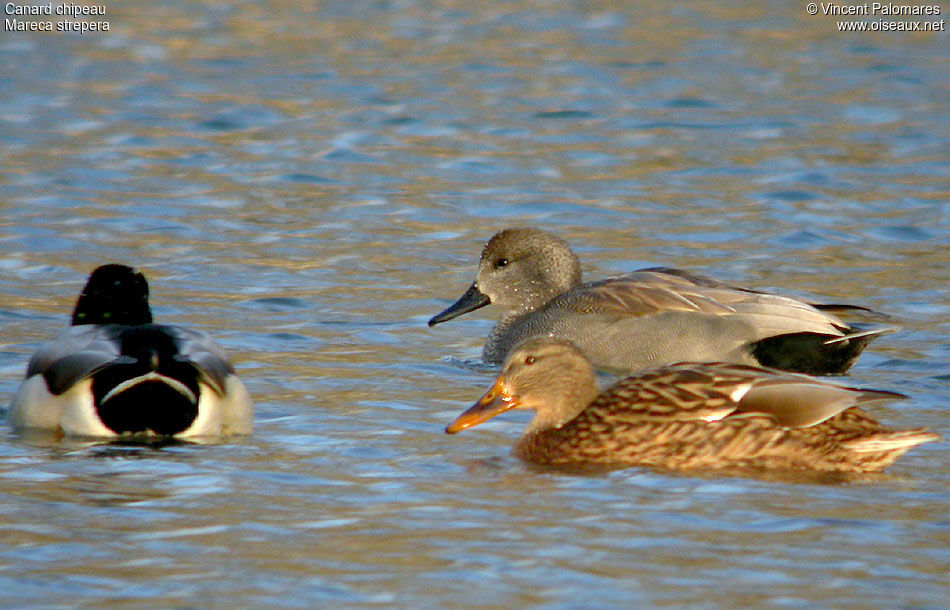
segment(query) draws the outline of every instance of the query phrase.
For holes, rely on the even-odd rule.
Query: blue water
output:
[[[837,34],[833,18],[807,16],[802,6],[781,2],[732,7],[700,2],[638,6],[594,2],[579,8],[528,1],[513,3],[325,3],[313,8],[277,2],[106,4],[111,32],[81,35],[1,33],[0,46],[0,401],[12,398],[32,351],[65,324],[88,271],[106,260],[133,264],[149,275],[156,319],[208,329],[230,351],[257,404],[255,434],[209,446],[119,447],[0,435],[0,589],[8,606],[346,606],[735,607],[944,607],[950,594],[950,464],[947,440],[912,450],[884,476],[842,486],[670,474],[634,469],[586,477],[537,471],[508,456],[525,420],[514,414],[452,438],[442,428],[487,388],[493,370],[477,362],[494,317],[490,308],[429,330],[425,323],[470,285],[483,241],[510,225],[538,225],[562,235],[579,253],[588,279],[657,264],[685,267],[733,282],[806,298],[857,303],[893,315],[903,331],[877,340],[852,370],[848,382],[906,393],[911,399],[875,408],[874,415],[897,427],[930,427],[950,439],[950,253],[950,176],[946,33]]]

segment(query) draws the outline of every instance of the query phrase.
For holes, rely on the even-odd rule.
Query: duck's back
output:
[[[493,330],[485,346],[483,357],[488,362],[501,362],[513,346],[529,336],[548,335],[576,342],[598,368],[633,370],[680,361],[722,361],[747,364],[761,364],[753,351],[753,343],[770,337],[806,334],[821,338],[841,337],[848,326],[837,318],[808,304],[785,297],[738,288],[707,278],[672,269],[649,269],[581,285],[563,293],[535,311],[503,319]]]
[[[149,323],[137,325],[82,325],[69,327],[53,340],[41,346],[30,360],[25,380],[12,402],[7,419],[17,429],[64,429],[67,433],[85,436],[104,436],[146,430],[169,435],[187,432],[192,435],[248,432],[251,425],[251,400],[223,351],[206,333],[182,327]]]

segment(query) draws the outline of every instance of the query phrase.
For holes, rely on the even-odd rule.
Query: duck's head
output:
[[[149,288],[144,276],[130,267],[117,264],[107,264],[96,268],[91,274],[76,303],[71,322],[73,326],[92,324],[110,324],[135,325],[151,323],[152,317],[149,305]]]
[[[504,363],[501,373],[489,390],[473,405],[446,428],[446,433],[453,434],[482,423],[499,414],[512,409],[527,409],[535,411],[535,416],[524,433],[528,434],[551,428],[558,428],[577,416],[599,393],[593,366],[577,347],[569,342],[544,337],[526,340],[515,348]]]
[[[533,228],[510,228],[497,233],[490,239],[482,251],[476,280],[458,301],[429,321],[429,327],[492,303],[500,305],[511,311],[522,312],[531,311],[545,304],[554,297],[579,284],[581,280],[581,270],[578,258],[563,240],[545,231]]]

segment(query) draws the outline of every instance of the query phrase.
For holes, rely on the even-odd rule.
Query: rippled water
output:
[[[134,264],[150,276],[157,319],[209,329],[231,352],[256,401],[255,434],[209,446],[127,447],[0,437],[0,590],[9,605],[319,606],[324,604],[426,606],[781,606],[942,607],[950,597],[947,441],[908,453],[886,476],[840,486],[670,474],[633,469],[593,477],[533,470],[507,455],[526,418],[512,415],[452,438],[442,428],[486,388],[492,371],[477,362],[493,317],[490,309],[429,330],[424,323],[469,286],[482,242],[502,226],[531,224],[557,231],[578,250],[590,278],[655,264],[683,266],[735,282],[794,295],[863,304],[898,317],[904,330],[875,342],[851,373],[853,383],[905,392],[911,399],[874,410],[895,427],[928,426],[949,438],[950,190],[947,34],[837,34],[831,18],[809,17],[796,2],[732,8],[697,1],[626,8],[623,3],[588,2],[573,10],[552,2],[491,3],[329,2],[310,9],[277,1],[237,3],[108,3],[111,32],[79,36],[2,33],[0,74],[0,400],[12,398],[32,350],[64,325],[89,270],[106,260]]]

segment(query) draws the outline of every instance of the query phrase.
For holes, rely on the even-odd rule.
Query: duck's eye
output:
[[[537,359],[533,356],[527,356],[523,362],[527,365],[531,365],[535,363]]]
[[[495,261],[494,266],[497,270],[497,268],[501,268],[507,266],[509,263],[508,259],[504,258],[500,258]]]

